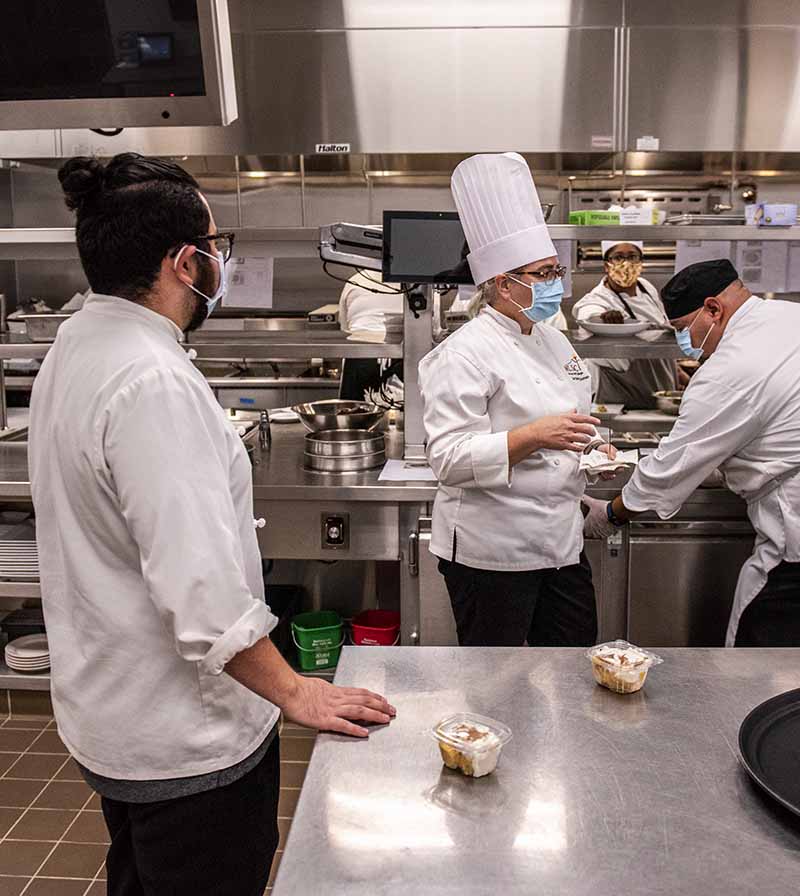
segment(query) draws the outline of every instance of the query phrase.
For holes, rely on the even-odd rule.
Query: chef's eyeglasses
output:
[[[557,279],[563,278],[567,271],[566,267],[561,264],[556,266],[534,271],[526,270],[513,272],[518,276],[529,275],[535,280],[541,282],[552,283]]]
[[[608,257],[607,261],[612,262],[639,262],[642,260],[642,256],[638,253],[629,253],[627,254],[613,254]]]
[[[185,240],[182,245],[190,244],[195,245],[206,241],[214,243],[217,251],[222,257],[224,263],[226,263],[231,259],[235,238],[235,232],[221,232],[214,234],[209,234]],[[176,250],[171,254],[175,255],[180,250]],[[203,248],[199,245],[198,248]]]

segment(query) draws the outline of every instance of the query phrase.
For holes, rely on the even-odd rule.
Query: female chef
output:
[[[481,285],[482,312],[427,355],[419,365],[429,463],[440,481],[433,512],[432,552],[439,558],[453,608],[461,645],[521,646],[589,645],[596,639],[597,617],[591,570],[583,552],[581,498],[587,481],[579,466],[582,453],[597,438],[596,419],[588,416],[591,400],[590,374],[562,332],[540,323],[559,310],[563,273],[547,230],[531,174],[522,156],[510,154],[481,154],[464,160],[454,171],[451,188],[470,249],[469,262],[475,282]],[[605,445],[603,451],[613,457],[614,449]]]
[[[602,241],[604,276],[596,286],[576,303],[573,309],[573,315],[578,323],[594,316],[606,323],[621,323],[633,321],[645,321],[658,326],[670,326],[656,287],[642,276],[643,262],[643,244],[639,241],[622,242]],[[595,401],[599,403],[621,403],[637,410],[655,407],[654,391],[677,389],[680,380],[683,386],[689,378],[681,374],[674,360],[660,358],[642,359],[599,359],[586,363],[593,378]]]

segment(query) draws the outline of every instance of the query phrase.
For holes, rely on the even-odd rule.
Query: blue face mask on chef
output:
[[[195,247],[197,252],[210,258],[218,264],[220,273],[217,289],[212,296],[209,296],[199,290],[193,285],[189,284],[190,288],[197,294],[206,300],[207,308],[207,316],[210,316],[217,305],[225,296],[228,288],[227,273],[227,266],[221,254],[212,254]],[[178,253],[174,262],[174,267],[177,271],[177,266],[184,247]]]
[[[528,319],[535,323],[545,321],[557,313],[560,309],[564,291],[561,276],[556,276],[552,281],[525,283],[508,274],[508,277],[521,285],[530,287],[532,295],[532,304],[527,308],[520,305],[512,299],[509,300],[517,306]]]
[[[675,336],[678,346],[684,355],[693,360],[698,361],[704,353],[703,348],[707,339],[715,325],[713,323],[703,340],[700,346],[696,348],[692,345],[691,336],[691,330],[703,309],[700,309],[691,324],[687,327],[676,331]]]

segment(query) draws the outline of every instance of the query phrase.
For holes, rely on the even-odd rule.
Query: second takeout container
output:
[[[448,768],[461,770],[465,775],[472,777],[481,777],[492,772],[497,765],[504,745],[510,740],[512,733],[510,728],[497,720],[473,713],[457,713],[444,718],[431,730],[431,734],[438,743],[443,762]],[[477,740],[473,742],[463,735],[465,728],[473,728],[494,735],[488,744]]]
[[[591,660],[594,678],[597,683],[617,693],[624,694],[634,693],[644,686],[649,669],[653,666],[663,662],[662,658],[622,639],[593,646],[585,655]],[[636,651],[642,658],[627,666],[609,662],[602,654],[609,649],[620,651]]]

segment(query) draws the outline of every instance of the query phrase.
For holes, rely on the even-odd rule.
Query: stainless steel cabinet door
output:
[[[430,552],[430,519],[424,517],[420,522],[419,530],[418,559],[419,585],[419,644],[423,646],[458,646],[458,640],[455,621],[448,593],[443,576],[438,572],[438,558]]]
[[[663,525],[653,524],[650,531],[633,526],[630,537],[628,618],[628,637],[633,643],[647,647],[723,646],[737,578],[742,565],[752,551],[753,539],[752,534],[713,534],[712,530],[692,530],[689,524]]]
[[[651,136],[660,139],[660,150],[698,151],[711,150],[727,151],[736,146],[740,58],[739,52],[740,32],[734,28],[645,28],[630,28],[627,149],[636,150],[638,137]]]
[[[586,539],[584,549],[592,570],[592,578],[596,596],[598,623],[597,643],[626,637],[627,626],[627,533],[623,531],[615,535],[616,543],[610,543],[605,539]]]

